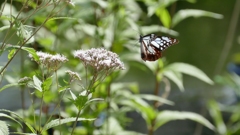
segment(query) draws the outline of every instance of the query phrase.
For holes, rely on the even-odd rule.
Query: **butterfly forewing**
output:
[[[157,36],[153,34],[149,34],[149,35],[142,36],[141,35],[139,40],[141,44],[141,57],[144,61],[148,60],[149,61],[154,61],[160,58],[161,56],[161,52],[163,51],[172,45],[177,44],[179,41],[176,39],[168,37],[162,36]]]

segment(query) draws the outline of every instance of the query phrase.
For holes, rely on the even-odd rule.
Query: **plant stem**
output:
[[[111,91],[110,85],[111,87],[111,82],[110,82],[107,88],[107,93],[108,91],[107,95],[108,93],[107,98],[107,117],[106,126],[107,124],[106,128],[106,132],[108,135],[109,127],[109,120],[110,112],[109,114],[110,108],[110,103],[111,99],[110,95],[111,97],[110,89]]]
[[[44,91],[42,94],[41,100],[40,109],[39,122],[39,131],[41,131],[41,119],[42,111],[43,103]]]
[[[73,128],[71,134],[72,135],[73,135],[74,129],[76,128],[77,122],[81,112],[81,110],[79,110],[77,115],[76,120],[74,123]]]
[[[224,49],[223,47],[222,52],[219,59],[218,58],[218,62],[215,70],[215,75],[219,74],[221,71],[226,60],[228,55],[229,55],[230,49],[232,48],[234,35],[237,29],[237,24],[240,12],[240,0],[236,0],[236,2],[232,15],[230,23],[228,30],[228,32],[224,45]]]
[[[155,86],[154,95],[157,96],[159,95],[159,91],[160,81],[158,81],[157,76],[155,76]],[[156,123],[156,116],[153,120],[152,118],[151,124],[151,128],[150,126],[148,130],[148,135],[153,135],[154,131],[155,121]],[[154,101],[153,106],[155,111],[156,109],[157,111],[158,105],[158,101]],[[160,70],[159,66],[158,66],[156,71],[156,75],[159,75],[158,74],[158,73]]]

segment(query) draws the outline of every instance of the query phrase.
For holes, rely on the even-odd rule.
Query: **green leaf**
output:
[[[11,83],[13,84],[8,84],[3,86],[0,90],[0,92],[8,88],[15,86],[25,85],[27,84],[22,83],[18,84],[20,83]]]
[[[27,124],[27,127],[33,132],[31,133],[36,133],[35,129],[21,117],[16,113],[12,111],[3,109],[0,109],[1,112],[6,112],[11,114],[12,115],[13,115],[19,119],[20,119],[20,121],[24,123],[26,126]],[[16,121],[16,122],[22,126],[20,122]],[[10,117],[11,117],[11,116],[10,115]]]
[[[11,132],[12,134],[21,135],[37,135],[39,134],[32,133],[28,133],[16,132]]]
[[[184,91],[184,89],[182,75],[181,73],[173,71],[173,70],[164,69],[163,73],[159,73],[159,75],[158,76],[162,74],[174,82],[178,87],[181,91]]]
[[[178,0],[165,0],[155,1],[151,1],[145,0],[145,2],[148,6],[148,16],[152,16],[153,14],[157,12],[157,10],[166,8],[167,7],[173,3],[177,1]]]
[[[164,8],[158,8],[155,13],[156,13],[156,14],[160,19],[163,25],[164,26],[168,28],[170,28],[171,18],[169,12]]]
[[[86,102],[85,107],[88,105],[89,105],[93,102],[103,102],[105,100],[102,98],[93,98],[95,99],[91,99]]]
[[[39,61],[39,59],[38,55],[37,55],[35,50],[32,48],[26,47],[22,47],[22,49],[26,51],[30,54],[31,54],[33,58],[35,61]]]
[[[194,18],[201,17],[209,17],[217,19],[222,19],[223,17],[223,15],[207,11],[194,9],[183,9],[185,10],[180,10],[173,16],[172,23],[172,27],[176,26],[178,23],[185,19],[189,17],[196,17]]]
[[[164,124],[170,121],[175,120],[183,120],[187,119],[195,121],[202,124],[212,130],[216,129],[215,128],[209,121],[200,115],[195,113],[189,112],[172,111],[171,111],[165,110],[167,111],[162,111],[157,115],[155,127],[154,128],[155,130]]]
[[[84,106],[85,107],[88,100],[88,96],[85,94],[83,94],[87,91],[83,91],[82,94],[81,94],[77,96],[70,90],[69,90],[72,97],[73,98],[69,100],[73,101],[74,105],[79,109],[77,110],[81,110]]]
[[[10,25],[6,25],[8,26],[4,26],[0,27],[0,32],[10,28]]]
[[[27,40],[26,44],[28,44],[34,42],[34,39],[35,41],[33,34],[32,36],[33,31],[33,27],[32,26],[24,25],[20,22],[18,22],[16,26],[17,26],[17,32],[16,34],[21,38],[22,38],[23,41],[26,41]]]
[[[12,49],[9,53],[8,55],[8,59],[11,59],[15,53],[16,51],[16,49]]]
[[[16,119],[9,115],[2,113],[0,113],[0,117],[4,117],[10,119],[14,121],[20,125],[22,128],[22,124],[16,120]]]
[[[63,86],[59,88],[58,91],[58,92],[62,92],[68,90],[70,90],[69,86]]]
[[[41,44],[43,46],[51,46],[53,43],[54,42],[52,38],[48,37],[49,38],[41,38],[37,40],[39,44]]]
[[[22,47],[21,49],[26,51],[34,57],[32,58],[36,61],[40,60],[39,59],[38,55],[37,55],[35,50],[33,48],[27,47]],[[16,45],[12,46],[14,45],[8,45],[5,47],[10,48],[20,48],[20,46]]]
[[[50,89],[50,87],[52,83],[52,76],[48,77],[43,83],[42,86],[44,91],[49,91]]]
[[[132,96],[128,98],[131,98],[131,100],[124,100],[119,103],[119,104],[128,106],[139,112],[145,120],[149,128],[151,124],[151,122],[156,116],[156,114],[152,107],[145,101],[140,97],[135,95]]]
[[[227,133],[227,128],[223,120],[223,118],[221,114],[220,109],[216,101],[213,100],[209,101],[208,106],[208,107],[210,114],[212,117],[216,126],[217,132],[221,135],[226,135]]]
[[[7,123],[3,121],[0,121],[0,135],[9,135],[9,131]]]
[[[75,94],[70,90],[69,91],[71,95],[72,99],[72,100],[76,100],[77,98]]]
[[[51,121],[44,126],[43,131],[45,131],[49,129],[63,124],[71,122],[75,122],[76,121],[76,117],[72,117],[72,118],[56,119]],[[96,119],[90,118],[78,118],[77,121],[92,121]]]
[[[102,131],[101,134],[104,135],[120,135],[122,133],[123,129],[119,122],[119,120],[118,120],[114,117],[109,117],[106,123],[105,121],[102,127]]]
[[[41,85],[42,87],[42,83],[34,74],[33,79],[33,83],[35,84],[32,86],[41,92],[43,91]]]
[[[164,98],[158,96],[147,94],[140,94],[139,96],[144,99],[152,101],[156,101],[166,104],[170,105],[174,105],[174,102],[168,100]]]
[[[156,61],[152,62],[146,62],[145,64],[152,72],[154,75],[156,73],[158,65],[158,62]]]
[[[85,105],[88,100],[88,96],[79,95],[78,97],[77,95],[77,98],[74,102],[75,106],[79,109],[77,110],[81,110]]]
[[[209,84],[213,85],[214,83],[206,74],[199,69],[192,65],[184,63],[174,63],[169,65],[165,68],[168,70],[171,70],[177,72],[184,73],[197,78]]]

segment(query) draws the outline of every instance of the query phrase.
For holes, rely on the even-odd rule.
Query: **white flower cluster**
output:
[[[67,73],[73,78],[80,81],[81,79],[78,73],[76,72],[70,71],[72,70],[70,70],[64,71]]]
[[[78,50],[74,52],[74,56],[78,58],[82,61],[83,61],[85,65],[89,65],[93,67],[98,70],[107,69],[105,70],[114,69],[125,69],[124,66],[123,62],[120,61],[118,56],[117,54],[110,51],[106,50],[102,48],[93,48],[89,50]]]
[[[40,52],[36,52],[37,56],[39,57],[39,61],[35,61],[38,62],[40,64],[42,64],[48,67],[57,67],[60,65],[58,64],[64,63],[68,61],[68,59],[63,55],[58,54],[54,55],[47,53],[39,51]],[[32,55],[30,53],[29,56],[32,60],[34,60]]]
[[[24,78],[20,78],[18,81],[18,83],[26,83],[32,79],[29,77],[23,77]]]

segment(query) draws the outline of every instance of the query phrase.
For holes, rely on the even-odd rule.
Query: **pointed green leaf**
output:
[[[8,126],[6,122],[0,120],[0,135],[9,135],[9,131]]]
[[[11,83],[13,84],[8,84],[3,86],[0,90],[0,92],[8,88],[15,86],[26,85],[25,83]]]
[[[72,99],[72,100],[76,100],[77,98],[75,94],[70,90],[69,91],[71,95]]]
[[[38,55],[37,55],[35,50],[32,48],[26,47],[22,47],[22,49],[26,51],[30,54],[31,54],[34,60],[36,61],[40,60],[39,59]]]
[[[0,33],[2,31],[10,28],[10,25],[6,25],[8,26],[4,26],[0,27]]]
[[[3,117],[8,118],[14,121],[20,125],[22,128],[22,124],[16,120],[16,119],[9,115],[2,113],[0,113],[0,117]]]
[[[72,117],[72,118],[56,119],[51,121],[44,126],[43,131],[45,131],[51,128],[64,124],[71,122],[75,122],[76,121],[76,117]],[[93,118],[78,118],[77,121],[92,121],[96,119]]]
[[[44,91],[49,91],[50,89],[51,84],[52,86],[52,76],[48,77],[43,83],[42,86]]]
[[[12,49],[12,51],[11,49],[8,55],[8,59],[11,59],[15,53],[16,51],[16,49]]]
[[[208,106],[208,107],[210,114],[212,117],[216,126],[217,132],[221,135],[226,135],[227,133],[227,128],[223,120],[222,114],[221,114],[219,106],[216,101],[213,100],[209,101]]]
[[[124,100],[119,103],[119,104],[128,106],[139,112],[145,120],[148,126],[152,125],[151,124],[151,120],[153,120],[155,118],[156,114],[153,108],[145,101],[140,97],[138,96],[132,96],[128,98],[131,98],[131,100]]]
[[[217,19],[222,19],[223,17],[223,15],[207,11],[194,9],[185,9],[183,10],[179,10],[173,17],[172,21],[172,25],[173,27],[175,26],[180,22],[185,19],[189,17],[209,17]]]
[[[35,84],[32,86],[41,92],[43,91],[41,85],[42,87],[42,83],[34,74],[33,79],[33,83]]]
[[[178,72],[174,72],[173,70],[167,70],[165,69],[162,74],[171,80],[178,86],[181,91],[184,91],[183,81],[182,76],[182,74]]]
[[[166,67],[169,71],[169,69],[176,72],[184,73],[197,78],[207,83],[212,85],[213,84],[215,83],[202,71],[196,67],[192,65],[184,63],[174,63],[169,65]]]
[[[15,135],[15,134],[18,135],[40,135],[38,134],[32,133],[28,133],[16,132],[10,132]]]
[[[68,90],[70,90],[69,86],[63,86],[59,88],[58,91],[58,92],[62,92]]]
[[[34,60],[36,61],[40,60],[39,59],[38,55],[37,55],[35,50],[33,48],[27,47],[22,47],[21,49],[26,51],[30,54],[31,54]],[[5,47],[10,48],[20,48],[20,46],[16,45],[8,45]]]
[[[174,105],[174,102],[168,100],[159,96],[152,95],[148,94],[142,94],[138,95],[142,98],[143,98],[147,100],[153,101],[157,101],[162,103],[170,105]]]
[[[35,129],[21,117],[16,113],[12,111],[3,109],[0,109],[1,112],[6,112],[12,114],[10,115],[15,115],[13,116],[17,118],[22,122],[27,125],[27,127],[33,132],[31,133],[36,133]],[[16,121],[18,123],[22,126],[20,122]],[[11,117],[11,116],[10,116],[10,117]],[[12,117],[12,118],[13,118],[13,117]]]
[[[103,102],[105,100],[102,98],[96,98],[92,99],[89,99],[91,100],[87,101],[85,105],[88,105],[93,102]]]
[[[187,119],[195,121],[202,124],[203,125],[207,127],[212,130],[216,129],[215,128],[209,121],[200,115],[196,113],[188,112],[172,111],[171,111],[165,110],[167,111],[162,111],[157,115],[155,127],[154,128],[155,130],[164,124],[170,121],[175,120],[183,120]]]
[[[156,14],[159,18],[163,25],[164,26],[167,28],[170,28],[171,18],[169,13],[168,10],[167,10],[164,8],[159,8],[156,10]]]
[[[88,96],[84,96],[81,95],[77,96],[77,98],[74,102],[75,106],[79,109],[77,110],[81,110],[85,105],[88,100]]]

